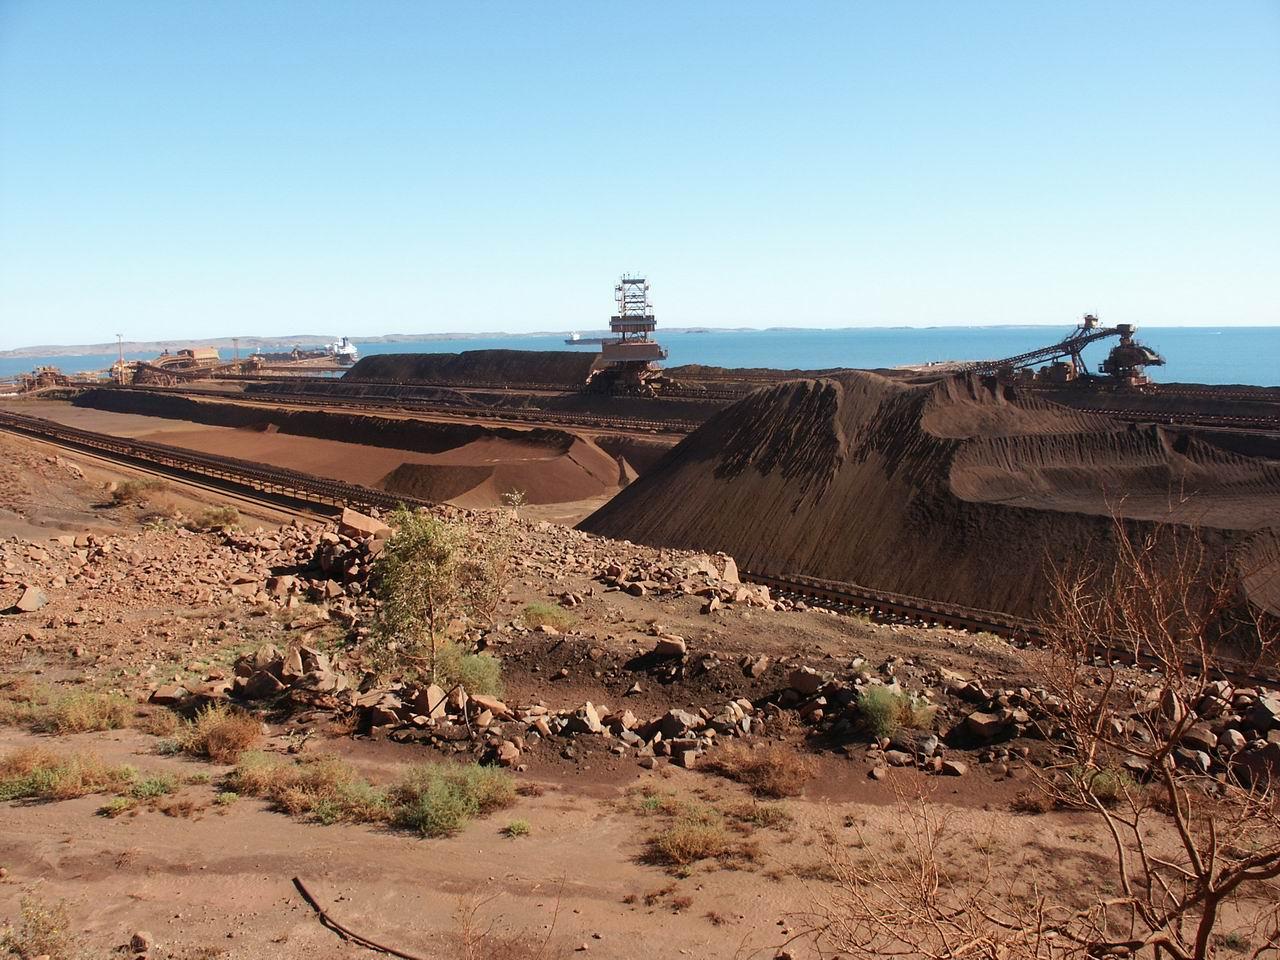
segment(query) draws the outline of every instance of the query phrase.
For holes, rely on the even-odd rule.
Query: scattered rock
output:
[[[344,508],[339,521],[338,531],[340,535],[357,539],[370,538],[384,538],[392,532],[389,526],[377,519],[348,508]]]
[[[37,587],[29,586],[23,592],[15,605],[16,611],[29,613],[41,610],[48,602],[48,598],[44,591]]]
[[[137,953],[146,953],[154,948],[155,944],[155,938],[150,932],[139,930],[132,934],[129,945],[132,952]]]
[[[654,655],[660,658],[684,657],[687,652],[687,644],[683,638],[671,635],[663,635],[658,638],[652,651]]]
[[[150,703],[165,706],[179,704],[188,698],[190,692],[180,685],[164,685],[153,691],[149,698]]]

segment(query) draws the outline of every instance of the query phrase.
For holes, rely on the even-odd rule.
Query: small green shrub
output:
[[[326,824],[342,822],[390,822],[428,837],[451,836],[469,820],[510,804],[515,798],[514,780],[506,772],[495,768],[449,763],[429,763],[410,767],[396,784],[384,790],[367,782],[348,764],[332,756],[318,756],[294,763],[260,753],[245,753],[228,780],[228,788],[240,794],[264,797],[284,812]]]
[[[133,797],[121,796],[115,796],[96,811],[98,815],[110,818],[116,818],[128,812],[136,807],[137,801]]]
[[[437,653],[437,682],[446,688],[459,683],[469,692],[495,696],[502,695],[501,661],[494,657],[483,653],[474,654],[466,652],[460,645],[450,642],[440,644]]]
[[[450,836],[456,833],[471,819],[508,805],[514,801],[515,793],[513,780],[506,772],[496,768],[446,763],[421,764],[410,768],[390,792],[397,809],[396,820],[399,825],[415,830],[428,837]]]
[[[902,709],[902,697],[887,688],[873,686],[863,691],[857,703],[859,717],[862,727],[871,735],[877,737],[888,737],[899,729]]]
[[[528,836],[531,832],[531,826],[527,820],[521,819],[516,819],[511,821],[503,828],[502,833],[506,836],[512,838]]]
[[[863,691],[857,703],[859,718],[864,731],[876,737],[888,737],[901,728],[916,729],[926,729],[932,726],[937,710],[936,706],[930,704],[922,698],[916,697],[881,686],[872,686]]]
[[[1073,769],[1072,777],[1081,787],[1086,792],[1106,806],[1114,805],[1137,788],[1136,782],[1125,770],[1110,768],[1102,769]]]
[[[371,584],[381,602],[372,632],[362,645],[365,661],[371,670],[381,675],[414,673],[440,683],[439,655],[451,623],[460,617],[475,622],[491,622],[509,576],[509,538],[492,529],[481,530],[466,523],[445,521],[424,510],[411,511],[401,506],[388,519],[394,532],[374,567]]]
[[[215,803],[220,806],[230,806],[239,800],[239,794],[233,791],[221,791],[215,797]]]
[[[131,787],[130,794],[133,798],[141,800],[154,799],[175,792],[178,786],[176,778],[167,774],[156,774],[137,781]]]

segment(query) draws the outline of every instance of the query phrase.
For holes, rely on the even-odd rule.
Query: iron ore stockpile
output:
[[[659,545],[724,550],[752,571],[813,576],[1032,618],[1044,612],[1050,596],[1049,570],[1086,558],[1114,560],[1113,512],[1140,532],[1162,524],[1178,530],[1198,525],[1212,554],[1233,551],[1249,569],[1250,602],[1280,613],[1280,576],[1273,573],[1280,530],[1280,463],[1223,449],[1178,427],[1134,424],[1058,405],[968,374],[928,384],[907,384],[865,371],[828,377],[794,381],[758,391],[715,417],[679,444],[664,460],[581,524],[582,530]]]
[[[416,354],[387,354],[368,356],[358,361],[343,378],[349,381],[384,383],[424,383],[460,386],[487,384],[500,386],[524,384],[563,387],[585,383],[596,361],[596,354],[568,351],[477,350],[460,353]]]

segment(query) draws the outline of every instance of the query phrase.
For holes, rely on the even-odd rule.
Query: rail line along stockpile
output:
[[[650,957],[654,924],[679,955],[820,957],[861,942],[840,919],[892,905],[904,855],[926,866],[945,848],[917,849],[941,804],[963,827],[945,853],[962,892],[995,956],[1041,960],[1021,939],[1046,917],[1088,957],[1118,957],[1079,895],[1129,855],[1107,853],[1116,817],[1214,803],[1215,816],[1266,839],[1254,806],[1280,779],[1280,674],[1265,647],[1280,622],[1280,389],[1157,383],[1164,360],[1127,324],[1105,325],[1091,314],[1060,340],[1004,357],[873,369],[773,370],[666,364],[647,278],[622,276],[607,334],[568,337],[562,349],[358,354],[351,342],[231,356],[197,344],[85,378],[46,368],[13,382],[1,410],[0,526],[0,811],[14,826],[0,842],[0,878],[42,876],[42,891],[104,903],[80,934],[130,957],[203,958],[201,944],[232,942],[229,957],[347,957],[370,946],[411,957],[492,955]],[[1234,902],[1232,922],[1265,926],[1275,901],[1266,885]],[[1183,870],[1176,824],[1143,821],[1144,838]],[[1224,869],[1247,869],[1258,843],[1215,849]],[[1067,893],[1024,909],[1027,878]],[[963,879],[991,874],[1020,894],[1006,899]],[[1002,836],[1004,863],[971,838]],[[951,923],[954,902],[922,906]],[[1151,912],[1144,937],[1170,928]],[[1084,351],[1107,349],[1092,370]]]

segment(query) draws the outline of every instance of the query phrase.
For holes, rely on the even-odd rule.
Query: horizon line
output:
[[[345,335],[353,342],[378,342],[557,337],[578,333],[584,336],[609,333],[608,329],[582,327],[519,332],[501,331],[459,331],[371,334],[363,337],[338,334],[299,333],[276,335],[219,335],[200,337],[180,337],[88,343],[41,343],[0,349],[0,356],[31,355],[45,349],[65,351],[74,348],[97,351],[101,348],[114,351],[121,345],[126,349],[174,344],[212,344],[224,341],[230,346],[233,340],[245,341],[247,346],[307,340],[324,341]],[[658,340],[664,332],[674,335],[707,332],[842,332],[880,330],[960,330],[1062,328],[1065,324],[1058,322],[1026,322],[1022,323],[961,324],[873,324],[846,326],[734,326],[690,325],[665,327],[656,332]],[[1209,325],[1171,321],[1152,321],[1135,325],[1138,330],[1146,328],[1175,329],[1280,329],[1280,324],[1236,323],[1229,322]]]

